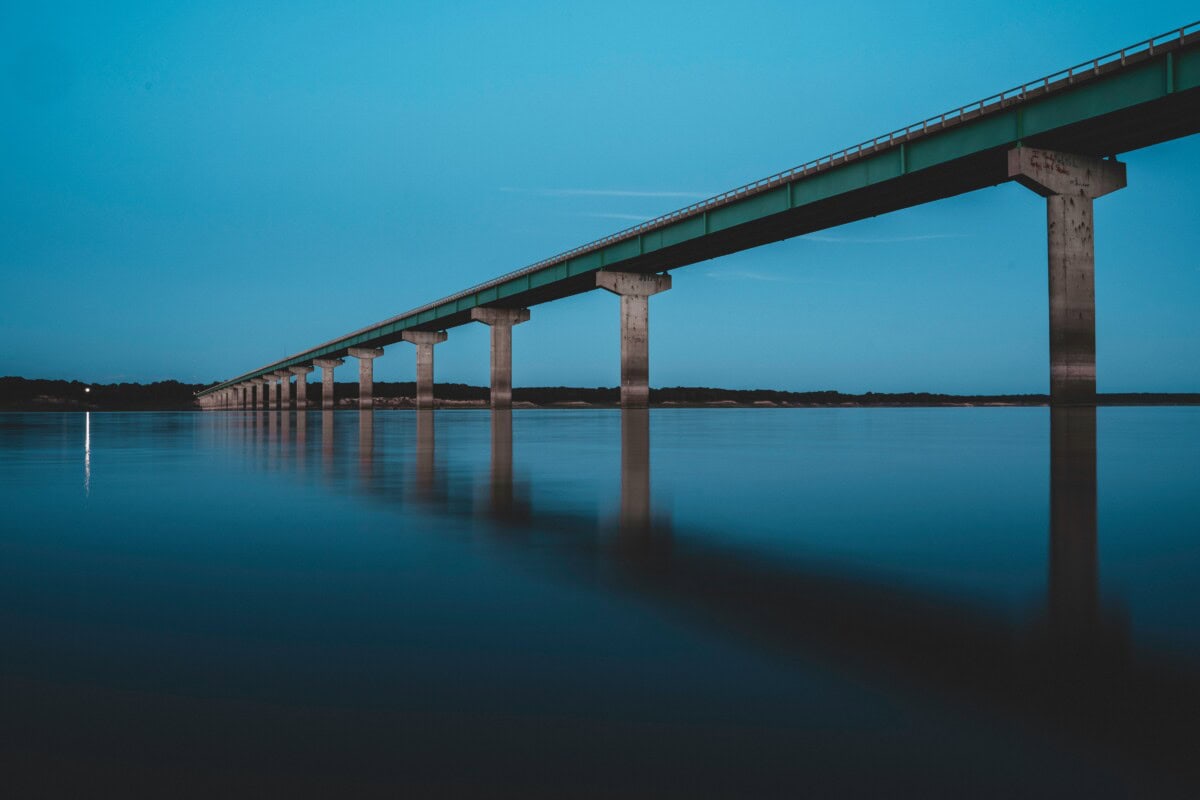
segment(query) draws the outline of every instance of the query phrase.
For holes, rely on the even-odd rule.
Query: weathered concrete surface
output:
[[[512,400],[512,326],[530,320],[530,311],[526,309],[475,308],[471,310],[471,319],[487,325],[491,328],[490,375],[490,401],[493,409],[504,409],[511,408]]]
[[[278,379],[280,390],[279,403],[281,410],[289,410],[291,406],[291,379],[292,375],[290,370],[284,369],[275,372],[274,374]]]
[[[266,377],[269,389],[269,395],[268,410],[278,410],[280,398],[280,389],[279,385],[280,381],[278,375],[271,374]]]
[[[1094,405],[1096,389],[1095,346],[1094,240],[1093,199],[1126,187],[1126,169],[1123,163],[1091,157],[1023,147],[1008,151],[1008,174],[1018,182],[1047,199],[1047,216],[1050,352],[1050,401],[1052,405]]]
[[[334,390],[335,391],[334,371],[337,366],[341,366],[345,362],[341,359],[315,359],[313,364],[322,370],[322,410],[330,411],[335,408]]]
[[[671,289],[671,276],[663,275],[601,271],[596,273],[596,286],[621,296],[621,404],[623,408],[646,408],[649,402],[648,298],[652,295]]]
[[[304,411],[308,409],[307,394],[307,375],[315,370],[313,366],[295,366],[288,369],[296,378],[296,407],[298,411]]]
[[[402,339],[416,345],[416,408],[421,409],[432,409],[434,404],[433,388],[434,376],[434,345],[447,340],[447,334],[443,331],[402,331]]]
[[[359,360],[359,410],[370,410],[373,406],[373,359],[383,355],[384,351],[382,348],[349,348],[348,354]]]

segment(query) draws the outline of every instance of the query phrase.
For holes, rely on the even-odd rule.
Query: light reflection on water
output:
[[[1061,790],[1103,796],[1185,789],[1195,777],[1193,721],[1200,710],[1200,598],[1192,586],[1200,550],[1192,540],[1200,490],[1198,409],[936,409],[720,411],[344,412],[96,415],[74,415],[0,415],[0,491],[12,512],[3,540],[5,739],[31,764],[80,764],[153,782],[165,771],[300,787],[353,785],[475,791],[501,786],[526,792],[794,796],[798,780],[818,794],[898,790],[1037,795]],[[85,505],[72,500],[63,481],[76,430],[84,443]]]

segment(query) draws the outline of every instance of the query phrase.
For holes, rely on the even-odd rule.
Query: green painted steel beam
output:
[[[1200,131],[1200,22],[1181,30],[1177,42],[1122,57],[1086,71],[1066,72],[1020,89],[1020,94],[974,104],[873,142],[869,148],[859,147],[757,183],[443,299],[234,378],[199,393],[205,395],[286,367],[309,364],[314,358],[343,356],[351,346],[380,346],[398,341],[403,330],[415,327],[441,329],[467,323],[471,308],[492,304],[528,306],[580,292],[580,277],[602,269],[664,271],[769,241],[821,229],[803,215],[826,204],[861,198],[861,217],[852,209],[823,227],[829,227],[874,214],[880,197],[888,208],[905,206],[904,191],[913,192],[913,203],[925,202],[919,190],[922,177],[976,162],[981,155],[1023,144],[1055,143],[1056,137],[1097,138],[1096,146],[1112,146],[1096,155],[1111,156],[1145,144],[1104,131],[1105,121],[1122,114],[1139,114],[1136,120],[1151,124],[1143,109],[1153,109],[1166,119],[1198,120],[1195,128],[1176,126],[1156,139],[1172,138]],[[1006,175],[984,175],[946,191],[956,194],[1007,180]],[[768,231],[772,233],[753,233],[745,244],[738,244],[739,231]],[[1158,134],[1147,132],[1152,144]]]

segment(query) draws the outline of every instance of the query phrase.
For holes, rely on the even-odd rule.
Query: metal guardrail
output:
[[[1123,68],[1130,57],[1141,55],[1153,56],[1156,48],[1186,42],[1189,36],[1200,34],[1200,20],[1073,66],[859,143],[792,168],[727,191],[571,249],[334,339],[274,363],[278,364],[392,323],[435,308],[604,247],[668,225],[809,175],[815,174],[874,152],[889,148],[918,136],[989,113],[1074,85],[1077,79],[1086,79],[1100,75],[1102,68],[1119,63]]]

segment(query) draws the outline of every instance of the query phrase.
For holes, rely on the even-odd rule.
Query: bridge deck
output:
[[[208,394],[281,369],[345,355],[350,347],[378,347],[400,341],[403,330],[440,330],[468,323],[472,307],[528,307],[595,288],[593,273],[601,269],[658,272],[1008,181],[1005,152],[1016,144],[1107,157],[1200,132],[1200,26],[1199,22],[923,121],[621,231],[251,371],[199,393]]]

